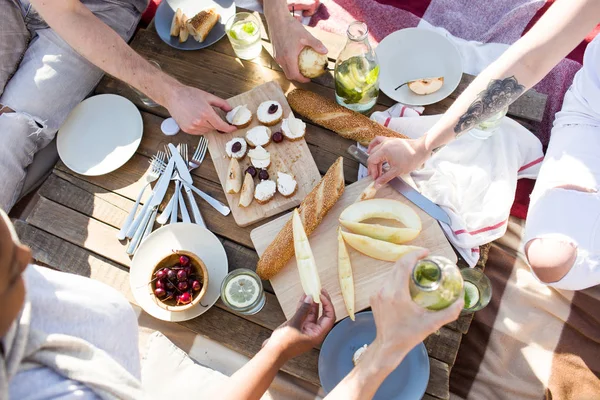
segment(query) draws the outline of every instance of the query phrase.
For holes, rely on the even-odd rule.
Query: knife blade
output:
[[[171,158],[174,158],[177,170],[181,179],[189,184],[193,184],[193,180],[190,173],[188,169],[187,163],[184,161],[179,152],[173,144],[170,142],[168,146],[172,154]],[[189,202],[191,206],[194,217],[195,222],[201,226],[206,227],[206,225],[201,215],[197,204],[191,189],[190,189],[184,185],[183,189],[185,190]]]
[[[175,161],[172,156],[167,166],[154,188],[151,198],[148,202],[148,207],[143,215],[140,214],[141,220],[135,233],[126,251],[130,255],[134,253],[138,246],[154,211],[157,210],[165,195],[172,177],[175,165]]]
[[[407,183],[400,177],[396,177],[387,183],[397,191],[422,210],[433,218],[450,226],[450,219],[446,212],[440,207],[424,196]],[[367,168],[368,163],[368,156],[366,152],[354,145],[353,145],[348,148],[347,152],[351,155],[361,164]]]

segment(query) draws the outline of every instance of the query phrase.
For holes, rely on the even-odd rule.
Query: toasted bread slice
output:
[[[187,27],[187,23],[188,17],[184,14],[182,14],[181,19],[181,26],[179,34],[179,43],[183,43],[188,40],[189,36],[189,31]]]
[[[199,42],[203,42],[206,38],[217,22],[219,18],[219,15],[214,8],[208,10],[204,10],[197,14],[187,22],[188,32]]]
[[[183,22],[182,18],[183,14],[182,9],[178,8],[173,17],[170,31],[170,35],[176,37],[180,35],[180,31],[184,29],[185,27],[186,26],[181,23]]]

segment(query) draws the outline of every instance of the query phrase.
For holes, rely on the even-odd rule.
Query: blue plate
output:
[[[321,348],[318,367],[321,385],[326,392],[330,392],[354,367],[352,359],[355,351],[365,344],[369,344],[376,338],[376,328],[372,312],[368,311],[356,314],[356,322],[347,318],[338,323],[327,336]],[[404,400],[421,399],[425,392],[429,380],[430,368],[428,355],[424,344],[422,342],[410,351],[399,366],[387,377],[374,396],[373,400]]]
[[[155,24],[158,35],[164,42],[173,47],[182,50],[198,50],[210,46],[225,36],[225,24],[236,12],[234,0],[168,0],[160,3],[155,16]],[[180,43],[178,37],[170,36],[170,30],[173,17],[177,8],[181,8],[185,15],[189,18],[191,18],[201,11],[206,9],[215,8],[220,16],[219,20],[210,32],[205,41],[201,43],[197,41],[190,35],[186,42]]]

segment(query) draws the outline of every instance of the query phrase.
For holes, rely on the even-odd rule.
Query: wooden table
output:
[[[104,77],[95,93],[115,93],[131,99],[141,110],[144,124],[144,136],[138,151],[128,163],[115,172],[99,177],[79,176],[59,162],[39,192],[39,198],[24,221],[17,221],[16,225],[22,241],[32,247],[36,261],[56,269],[87,276],[104,282],[118,289],[133,302],[128,283],[128,271],[131,261],[125,252],[126,244],[118,242],[116,235],[143,184],[149,166],[148,159],[170,141],[187,143],[195,149],[198,137],[181,134],[170,139],[160,133],[160,122],[169,115],[164,108],[147,108],[127,85],[109,77]],[[225,38],[207,49],[193,52],[178,51],[163,43],[151,27],[136,33],[131,46],[146,58],[156,60],[163,70],[185,83],[205,90],[223,98],[229,98],[270,80],[276,80],[286,92],[297,86],[317,92],[330,98],[334,97],[332,76],[328,75],[308,84],[296,85],[288,81],[269,53],[271,49],[267,32],[263,34],[264,50],[259,58],[249,62],[236,59],[229,43]],[[228,310],[221,302],[200,317],[180,324],[199,334],[213,339],[251,358],[259,350],[262,343],[278,325],[284,322],[284,315],[270,286],[267,282],[267,305],[255,316],[239,316]],[[449,374],[456,357],[462,336],[467,332],[471,318],[463,317],[427,338],[425,342],[430,357],[431,375],[425,398],[449,399]],[[229,261],[229,269],[242,268],[254,269],[258,258],[250,239],[250,232],[255,226],[239,228],[231,216],[225,218],[200,199],[198,203],[209,229],[219,236],[225,248]],[[319,170],[323,174],[338,156],[345,156],[345,174],[349,184],[357,179],[358,164],[345,153],[352,143],[322,128],[310,124],[306,138]],[[510,114],[531,129],[541,120],[546,97],[531,91],[510,109]],[[317,366],[319,349],[313,350],[288,362],[282,370],[313,384],[319,386]],[[225,203],[225,198],[212,162],[208,155],[201,167],[193,172],[195,185]],[[345,43],[345,37],[311,29],[328,47],[333,61]],[[426,108],[425,114],[443,113],[473,78],[465,75],[459,87],[449,98]],[[392,100],[381,94],[376,108],[383,109],[393,104]]]

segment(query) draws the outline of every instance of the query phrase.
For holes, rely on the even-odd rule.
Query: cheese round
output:
[[[280,103],[276,101],[265,101],[258,106],[257,113],[257,117],[259,121],[263,124],[268,125],[273,125],[281,120],[283,113],[282,107]],[[276,110],[273,112],[268,112],[270,111]]]

